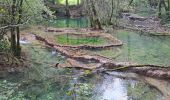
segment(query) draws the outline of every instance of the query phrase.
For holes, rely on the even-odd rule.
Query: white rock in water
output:
[[[52,55],[55,55],[56,53],[56,51],[52,51]]]
[[[8,81],[4,80],[3,83],[6,83]]]
[[[31,42],[20,40],[21,45],[22,44],[27,44]]]

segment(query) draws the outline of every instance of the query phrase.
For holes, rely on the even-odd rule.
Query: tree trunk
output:
[[[17,50],[16,49],[16,38],[15,31],[15,27],[12,26],[10,32],[11,30],[11,49],[14,56],[18,55],[16,53]],[[16,0],[13,0],[11,10],[11,15],[12,13],[11,20],[11,24],[14,25],[15,23],[15,8]]]
[[[168,15],[170,15],[170,0],[168,0]]]
[[[112,5],[110,18],[109,19],[109,24],[113,23],[112,22],[112,20],[114,9],[114,5],[113,7],[114,3],[114,0],[111,0],[111,5]]]
[[[168,9],[170,12],[170,0],[168,0]]]
[[[70,17],[69,7],[69,3],[68,0],[66,0],[65,5],[66,3],[66,9],[65,7],[66,11],[66,16],[69,17]]]
[[[79,7],[80,3],[80,0],[77,0],[77,4]]]
[[[93,0],[90,0],[91,4],[92,12],[92,14],[94,18],[93,17],[94,28],[97,29],[102,29],[102,27],[99,19],[97,15],[97,13],[94,2]]]
[[[16,29],[17,31],[17,55],[19,58],[21,53],[20,40],[20,29],[18,25]],[[20,24],[21,22],[22,14],[22,10],[23,0],[20,1],[19,10],[19,18],[17,23]]]
[[[55,0],[52,0],[52,4],[56,5],[55,4]]]
[[[168,7],[166,5],[165,0],[159,0],[159,6],[158,4],[159,10],[158,16],[161,17],[162,12],[161,8],[162,10],[162,4],[166,12],[168,12]],[[169,1],[170,0],[168,0],[168,1]]]

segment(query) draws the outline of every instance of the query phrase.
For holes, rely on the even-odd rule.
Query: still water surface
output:
[[[83,72],[83,71],[72,69],[61,69],[50,67],[53,65],[57,63],[57,62],[62,63],[64,62],[66,58],[52,49],[47,48],[41,45],[35,45],[30,43],[28,44],[24,44],[23,48],[27,50],[30,57],[33,61],[26,70],[22,73],[4,73],[0,74],[0,100],[161,100],[165,99],[167,100],[170,96],[170,87],[168,81],[158,80],[141,76],[131,73],[118,73],[114,72],[110,73],[111,75],[96,74],[92,74],[88,71]],[[121,31],[112,34],[124,42],[124,46],[121,48],[122,54],[115,60],[122,61],[132,61],[142,63],[160,64],[169,65],[170,63],[170,49],[169,45],[170,41],[169,38],[163,37],[152,37],[140,35],[133,32]],[[85,27],[89,24],[83,24],[80,19],[76,20],[62,19],[63,20],[58,20],[52,24],[58,27],[67,27],[69,22],[69,26],[80,27]],[[82,25],[78,24],[80,20]],[[85,22],[87,22],[84,18]]]

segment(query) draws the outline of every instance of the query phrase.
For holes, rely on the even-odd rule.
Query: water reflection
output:
[[[98,94],[99,95],[95,97],[99,97],[103,98],[98,100],[127,100],[128,96],[127,95],[127,91],[125,87],[124,88],[124,83],[121,79],[117,78],[107,78],[103,80],[101,84],[100,83],[97,85],[100,85],[96,87],[96,92],[100,92],[96,94]]]
[[[121,48],[123,52],[122,53],[117,59],[117,61],[129,61],[136,62],[144,64],[150,64],[165,65],[170,65],[170,44],[169,46],[170,41],[170,37],[160,36],[155,36],[141,35],[137,33],[128,31],[127,31],[120,30],[116,32],[118,33],[113,35],[117,37],[117,38],[123,41],[124,43],[123,47]]]
[[[94,100],[162,100],[163,98],[161,93],[159,93],[159,91],[151,86],[146,84],[147,83],[141,82],[145,80],[143,80],[137,81],[138,80],[138,76],[136,74],[130,73],[132,75],[126,74],[122,74],[114,72],[110,75],[112,76],[107,76],[106,78],[101,81],[97,83],[95,90],[95,95]],[[151,81],[148,82],[152,83]],[[167,93],[169,92],[167,91],[166,91]],[[130,77],[127,77],[128,76]]]
[[[71,99],[75,98],[78,100],[130,100],[131,98],[135,98],[131,100],[142,100],[143,96],[145,97],[145,100],[156,100],[161,97],[161,96],[160,92],[155,89],[155,88],[140,81],[135,81],[131,79],[127,78],[123,78],[116,76],[110,76],[104,75],[92,74],[86,70],[83,75],[80,71],[72,69],[73,70],[65,69],[59,69],[51,67],[51,64],[55,64],[57,61],[62,63],[63,59],[60,62],[61,56],[61,55],[52,56],[50,48],[49,50],[41,47],[42,46],[36,46],[32,47],[32,45],[28,45],[24,47],[30,50],[31,57],[35,62],[36,60],[35,64],[34,61],[29,68],[23,73],[19,73],[9,74],[0,79],[0,90],[4,90],[0,94],[0,96],[8,99],[13,98],[21,99],[36,100],[73,100]],[[9,96],[3,93],[7,93],[10,92],[10,96]],[[165,88],[163,84],[161,88]],[[165,93],[169,93],[168,89]],[[9,87],[10,89],[6,88]],[[128,76],[130,75],[125,75]],[[12,92],[9,91],[14,91]]]
[[[83,18],[78,18],[74,19],[68,18],[69,19],[65,18],[61,18],[54,20],[50,20],[48,23],[49,26],[63,28],[63,27],[78,28],[85,28],[89,26],[89,22],[88,22],[87,18],[81,17]]]
[[[88,71],[85,71],[86,74],[80,75],[80,71],[72,69],[73,70],[67,69],[60,69],[54,68],[50,65],[54,65],[58,62],[62,63],[65,61],[65,57],[56,52],[52,49],[47,49],[41,46],[33,46],[30,44],[22,46],[27,50],[29,50],[30,57],[33,62],[31,63],[29,68],[22,73],[16,73],[10,74],[0,75],[0,100],[9,100],[11,99],[18,100],[73,100],[73,89],[77,100],[163,100],[161,99],[169,100],[170,96],[170,87],[168,81],[159,80],[131,74],[112,73],[112,75],[104,75],[88,74],[87,76]],[[166,64],[170,64],[170,52],[169,54],[170,48],[170,42],[169,38],[159,37],[150,37],[141,35],[134,33],[124,32],[116,35],[119,39],[123,40],[125,44],[121,49],[123,50],[123,54],[116,60],[122,61],[125,60],[138,62],[143,63]],[[74,24],[71,20],[67,22],[60,20],[58,22],[53,23],[54,25],[57,24],[56,27],[68,27],[72,26],[79,27],[85,26],[80,24],[85,22],[74,21]]]

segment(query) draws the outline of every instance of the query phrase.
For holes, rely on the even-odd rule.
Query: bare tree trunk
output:
[[[168,0],[168,15],[170,15],[170,0]]]
[[[94,2],[93,0],[90,0],[91,4],[92,12],[94,14],[92,14],[94,18],[93,17],[94,28],[97,29],[102,29],[102,27],[99,19],[97,15],[97,13]]]
[[[70,17],[69,7],[69,3],[68,0],[66,0],[65,5],[66,3],[66,9],[65,7],[66,11],[66,16],[69,17]]]
[[[77,4],[79,7],[80,3],[80,0],[77,0]]]
[[[21,53],[20,40],[20,29],[18,25],[16,29],[17,31],[17,55],[19,58]],[[19,10],[19,15],[18,24],[22,23],[21,22],[22,14],[22,10],[23,0],[20,1]]]
[[[109,19],[109,23],[112,23],[112,19],[114,10],[114,5],[113,7],[114,3],[114,0],[111,0],[111,5],[112,5],[110,18]]]
[[[16,47],[16,38],[15,31],[15,27],[11,27],[11,49],[14,56],[16,56],[16,50],[17,52]],[[15,8],[16,0],[13,0],[11,10],[12,17],[11,15],[11,24],[15,24]]]

